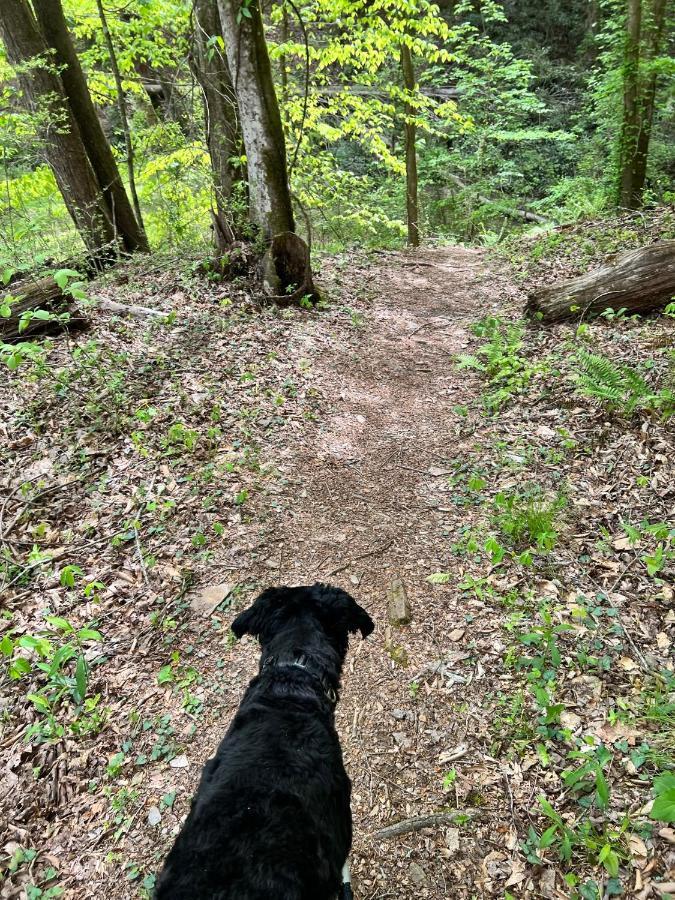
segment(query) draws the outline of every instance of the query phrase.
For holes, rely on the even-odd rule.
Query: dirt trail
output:
[[[467,803],[443,790],[442,778],[459,758],[467,776],[474,765],[484,783],[493,781],[491,806],[501,800],[501,774],[487,774],[473,712],[486,689],[483,653],[500,652],[494,635],[485,634],[478,610],[459,600],[450,588],[428,585],[426,575],[449,568],[449,546],[461,525],[462,511],[451,504],[448,461],[471,453],[471,437],[458,438],[463,420],[460,408],[474,393],[450,359],[467,343],[466,327],[489,308],[489,277],[479,251],[454,249],[388,257],[385,264],[365,270],[372,301],[363,326],[348,342],[338,334],[312,362],[313,382],[324,397],[317,438],[310,446],[302,436],[277,463],[285,482],[265,511],[256,511],[265,524],[264,550],[253,567],[262,582],[308,583],[318,579],[339,584],[352,592],[377,620],[377,631],[366,643],[352,642],[337,719],[348,770],[352,778],[355,833],[353,869],[359,899],[460,897],[483,894],[481,865],[490,848],[481,842],[479,822],[447,834],[444,827],[383,842],[375,841],[372,833],[386,824]],[[257,663],[257,646],[246,640],[232,649],[228,662],[228,701],[224,715],[229,717]],[[410,626],[393,629],[387,625],[387,588],[395,577],[404,580],[414,617]],[[223,731],[221,717],[199,736],[200,745],[214,747]],[[508,823],[492,822],[492,836],[502,848]],[[309,357],[312,349],[308,344],[297,351]]]
[[[232,304],[230,287],[189,282],[177,293],[174,276],[140,278],[127,293],[114,283],[97,289],[121,299],[183,310],[178,324],[148,332],[98,313],[96,338],[117,357],[97,357],[105,380],[116,377],[118,429],[112,430],[105,411],[83,426],[74,401],[59,434],[25,429],[21,395],[13,396],[18,415],[8,419],[16,478],[7,480],[11,496],[36,465],[76,489],[62,491],[21,523],[30,548],[34,524],[43,520],[44,544],[81,566],[82,580],[100,583],[101,598],[82,597],[80,583],[69,589],[49,565],[11,599],[12,625],[21,634],[43,629],[45,609],[79,624],[101,623],[106,657],[93,671],[91,691],[101,692],[102,721],[79,739],[24,743],[23,734],[36,715],[20,683],[2,685],[13,708],[2,743],[7,779],[0,792],[0,818],[9,822],[5,852],[35,846],[48,883],[58,876],[68,898],[144,898],[190,803],[202,766],[218,744],[258,663],[258,646],[250,638],[232,645],[228,630],[233,614],[267,584],[327,581],[344,587],[369,609],[378,626],[369,640],[351,642],[337,718],[347,768],[353,780],[354,845],[353,870],[358,900],[485,896],[499,890],[518,862],[510,791],[520,778],[488,755],[489,695],[498,689],[489,667],[503,671],[500,619],[477,599],[460,598],[451,548],[467,521],[467,507],[457,504],[446,476],[460,466],[471,467],[476,438],[465,408],[480,392],[478,379],[458,371],[451,356],[466,348],[469,324],[491,309],[495,283],[483,255],[477,250],[453,248],[409,254],[388,253],[361,265],[352,258],[327,261],[324,274],[330,302],[323,313],[260,311],[248,299]],[[458,822],[383,841],[373,835],[388,824],[449,809],[462,813]],[[204,618],[188,607],[205,586],[237,583],[234,605]],[[403,579],[412,608],[412,624],[392,629],[387,623],[387,590],[394,579]],[[1,897],[18,897],[35,867],[31,863],[0,889]],[[432,586],[425,578],[436,571],[453,571],[453,584]],[[178,591],[186,569],[195,577],[188,597]],[[99,415],[95,380],[86,409]],[[127,540],[132,515],[140,521],[134,540]],[[64,365],[73,366],[65,345],[57,350]],[[217,437],[206,437],[217,408]],[[443,778],[456,766],[456,781],[443,787]],[[92,456],[76,455],[80,438]],[[180,443],[192,433],[197,446]]]

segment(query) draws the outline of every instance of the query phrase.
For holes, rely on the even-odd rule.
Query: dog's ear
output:
[[[239,640],[245,634],[250,634],[258,639],[271,623],[277,609],[287,590],[286,588],[269,588],[259,595],[251,607],[239,614],[231,625],[231,630]]]
[[[327,585],[315,585],[315,594],[325,623],[328,627],[351,633],[360,631],[364,639],[374,630],[374,623],[370,616],[348,593],[341,589]]]

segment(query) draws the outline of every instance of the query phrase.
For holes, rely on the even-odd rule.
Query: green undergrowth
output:
[[[452,503],[467,509],[472,519],[454,534],[447,571],[434,572],[426,579],[433,585],[453,584],[461,597],[498,613],[504,634],[503,670],[508,676],[491,695],[490,754],[519,764],[535,782],[530,824],[518,833],[520,855],[532,867],[555,866],[562,876],[569,897],[590,900],[629,894],[636,848],[658,846],[659,832],[675,823],[675,748],[671,739],[675,722],[675,675],[668,663],[670,640],[664,623],[675,569],[675,519],[653,515],[662,506],[651,479],[630,463],[635,479],[626,484],[610,465],[607,474],[620,515],[603,520],[596,508],[588,517],[589,471],[600,466],[595,451],[605,443],[647,432],[664,448],[670,447],[674,380],[669,318],[660,320],[655,338],[650,321],[614,314],[575,332],[569,327],[554,336],[535,327],[490,316],[473,325],[474,347],[455,362],[477,374],[477,396],[473,411],[498,436],[478,444],[471,464],[458,461],[448,480]],[[656,644],[639,633],[630,608],[649,594],[659,636]],[[558,410],[557,418],[538,418],[538,408]],[[633,595],[627,570],[638,580],[639,592]]]

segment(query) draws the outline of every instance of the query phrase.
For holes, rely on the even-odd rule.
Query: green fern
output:
[[[672,391],[666,389],[656,392],[646,380],[635,368],[623,363],[614,363],[606,357],[591,353],[582,348],[576,353],[581,369],[575,376],[578,392],[585,396],[598,400],[610,408],[630,415],[637,410],[660,411],[664,418],[669,418],[675,411]]]

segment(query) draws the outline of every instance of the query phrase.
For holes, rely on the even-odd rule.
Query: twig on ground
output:
[[[463,821],[466,817],[472,818],[471,812],[463,811],[453,811],[451,812],[441,813],[407,819],[384,828],[372,834],[373,838],[380,840],[389,839],[407,833],[420,831],[425,828],[453,824],[461,817]]]
[[[327,576],[332,576],[346,569],[355,562],[368,557],[384,552],[392,546],[393,540],[379,547],[353,557],[344,564],[334,569],[327,573]]]

